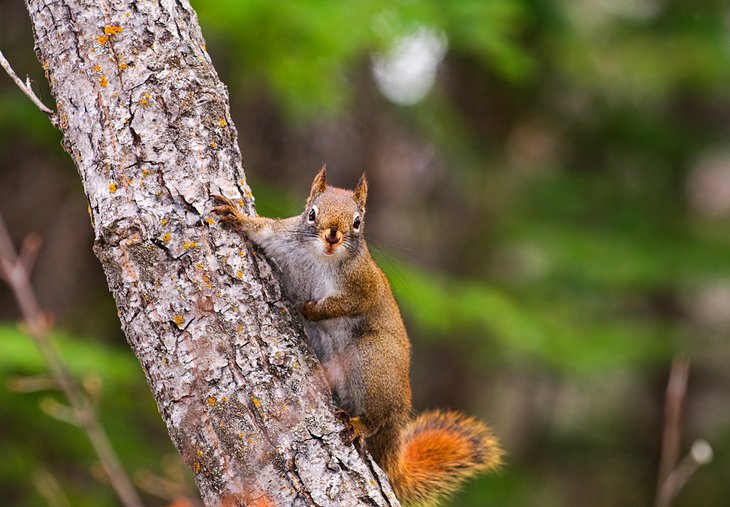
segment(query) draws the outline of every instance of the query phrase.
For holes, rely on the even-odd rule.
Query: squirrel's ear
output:
[[[310,199],[317,196],[325,191],[327,186],[326,175],[326,163],[322,167],[315,177],[312,184],[310,192]]]
[[[361,208],[365,207],[367,197],[368,185],[367,178],[365,173],[363,173],[360,179],[353,192],[353,196],[355,201]]]

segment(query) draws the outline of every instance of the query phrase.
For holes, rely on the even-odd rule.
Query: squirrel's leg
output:
[[[401,346],[401,340],[381,330],[373,335],[367,334],[356,338],[352,345],[358,350],[350,354],[349,358],[356,358],[350,365],[351,371],[347,388],[355,417],[357,423],[352,425],[366,438],[367,448],[381,467],[387,472],[396,466],[401,446],[401,430],[409,420],[411,408],[411,398],[409,374],[409,352]],[[383,373],[383,365],[389,365],[388,375]]]
[[[340,295],[327,297],[316,301],[309,301],[304,304],[301,310],[302,314],[307,320],[314,321],[318,321],[346,316],[353,316],[362,313],[366,304],[370,302],[364,298],[355,297],[350,294],[342,294]]]
[[[245,233],[248,235],[253,236],[272,226],[273,220],[262,217],[253,217],[245,215],[236,204],[230,199],[221,195],[214,195],[213,198],[217,205],[212,208],[212,211],[221,217],[221,222],[233,226],[237,231]],[[257,240],[253,237],[251,239]]]

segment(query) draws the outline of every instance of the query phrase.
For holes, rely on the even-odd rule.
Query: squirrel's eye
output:
[[[353,227],[354,230],[359,230],[359,229],[361,225],[361,219],[359,215],[356,215],[354,220]]]
[[[316,212],[317,214],[316,206],[313,206],[310,210],[308,216],[308,221],[313,224],[316,218]]]

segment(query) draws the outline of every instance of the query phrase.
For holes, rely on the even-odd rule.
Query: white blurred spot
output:
[[[725,149],[704,154],[690,171],[687,183],[687,191],[689,202],[696,213],[709,218],[717,218],[730,215],[730,150]]]
[[[713,457],[713,452],[712,448],[708,442],[702,439],[698,439],[692,444],[691,448],[690,453],[695,462],[699,464],[704,465],[708,464],[712,461]]]
[[[692,320],[698,324],[713,329],[723,329],[730,325],[730,280],[716,280],[711,283],[697,287],[693,290],[689,291],[685,296],[685,306]]]
[[[399,105],[412,105],[422,100],[432,87],[435,81],[437,66],[443,59],[447,51],[447,39],[444,33],[427,27],[420,27],[415,32],[396,41],[395,46],[386,55],[378,55],[373,58],[373,74],[377,86],[383,95],[392,102]]]

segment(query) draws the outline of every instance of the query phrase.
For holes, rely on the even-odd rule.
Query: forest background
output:
[[[452,503],[461,506],[583,506],[650,505],[654,499],[663,427],[664,393],[673,356],[684,355],[692,362],[682,429],[682,455],[697,438],[710,442],[716,459],[698,471],[678,496],[675,506],[720,506],[730,497],[730,218],[730,5],[724,1],[603,0],[317,1],[218,0],[194,3],[215,67],[228,88],[247,175],[262,216],[289,216],[300,212],[313,174],[326,161],[333,184],[350,188],[364,170],[371,182],[366,231],[373,251],[392,282],[414,345],[412,381],[416,409],[457,408],[491,422],[509,454],[502,472],[472,482]],[[0,212],[17,243],[31,231],[44,239],[33,280],[43,306],[55,315],[55,340],[69,366],[93,396],[113,444],[151,506],[195,491],[168,438],[140,368],[124,340],[100,265],[91,250],[92,239],[81,182],[56,130],[6,76],[0,78]],[[83,431],[61,421],[63,397],[51,390],[28,392],[28,377],[45,373],[40,355],[18,326],[19,314],[9,289],[0,286],[0,490],[5,506],[43,506],[50,487],[68,506],[117,506]],[[53,105],[42,70],[34,55],[30,21],[20,0],[0,0],[0,48],[22,78],[28,75],[45,104]]]

